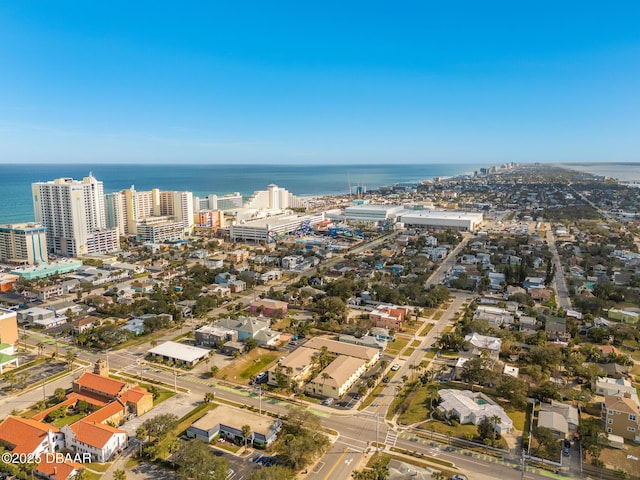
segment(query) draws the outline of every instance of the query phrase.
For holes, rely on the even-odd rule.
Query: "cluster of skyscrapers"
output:
[[[134,186],[121,191],[105,194],[103,182],[98,180],[91,174],[83,179],[61,178],[50,181],[33,183],[32,188],[35,222],[0,226],[0,261],[19,265],[47,263],[50,255],[69,257],[115,252],[120,248],[120,236],[133,237],[144,243],[153,243],[179,240],[198,231],[212,232],[219,228],[236,223],[244,223],[258,219],[265,215],[275,215],[283,213],[290,208],[304,206],[304,201],[296,197],[286,190],[270,184],[266,190],[256,192],[245,202],[240,192],[224,196],[210,195],[203,198],[195,197],[189,191],[162,191],[158,189],[147,191],[137,191]]]

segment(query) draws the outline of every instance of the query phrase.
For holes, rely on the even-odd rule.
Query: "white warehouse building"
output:
[[[407,228],[446,228],[461,231],[475,232],[479,228],[483,221],[483,214],[471,212],[445,211],[421,210],[412,210],[401,212],[398,217],[398,221],[403,223]]]
[[[231,241],[273,242],[281,236],[305,229],[314,224],[324,221],[325,218],[324,213],[309,215],[281,215],[250,221],[240,224],[235,224],[230,226],[230,237]]]

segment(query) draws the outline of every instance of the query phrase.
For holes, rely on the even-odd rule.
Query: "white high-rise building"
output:
[[[92,253],[104,253],[114,251],[119,248],[117,232],[111,232],[106,229],[105,206],[103,184],[90,174],[81,181],[70,178],[61,178],[46,182],[32,183],[32,190],[36,222],[41,223],[47,230],[47,248],[49,252],[66,256],[75,256]]]
[[[304,200],[292,194],[286,189],[273,184],[267,186],[267,190],[257,191],[251,196],[244,206],[244,208],[251,209],[253,208],[262,210],[266,209],[271,210],[283,210],[291,208],[303,208],[306,203]]]
[[[106,195],[106,209],[109,227],[118,229],[121,235],[138,236],[141,222],[158,217],[171,217],[164,219],[173,225],[177,220],[183,227],[183,234],[190,234],[194,224],[194,213],[193,196],[191,192],[162,191],[155,189],[148,191],[137,191],[133,185],[132,188]],[[153,221],[154,225],[158,222]]]

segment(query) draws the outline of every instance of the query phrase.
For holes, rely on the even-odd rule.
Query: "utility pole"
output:
[[[526,469],[525,462],[525,457],[524,448],[522,449],[521,460],[521,480],[524,480],[525,473]]]
[[[174,392],[177,392],[177,373],[175,367],[175,363],[173,368],[174,378]]]
[[[379,452],[379,415],[380,414],[376,413],[376,452]]]

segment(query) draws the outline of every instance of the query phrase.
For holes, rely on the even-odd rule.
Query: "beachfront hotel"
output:
[[[0,261],[6,263],[14,265],[32,265],[44,263],[48,262],[46,228],[39,224],[31,223],[22,223],[20,224],[12,224],[0,225]]]
[[[120,235],[137,236],[143,241],[154,241],[175,240],[191,233],[194,226],[194,205],[192,192],[184,191],[162,191],[158,189],[153,189],[149,191],[137,191],[134,186],[105,196],[106,216],[108,228],[117,228]],[[150,233],[149,224],[153,226]]]
[[[69,178],[60,178],[46,182],[37,182],[32,184],[32,191],[35,217],[37,222],[46,227],[47,252],[65,256],[76,256],[88,254],[113,252],[119,249],[119,238],[118,231],[114,229],[107,229],[105,215],[103,182],[99,181],[91,174],[80,181]]]

